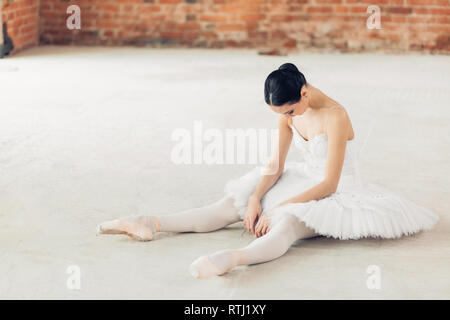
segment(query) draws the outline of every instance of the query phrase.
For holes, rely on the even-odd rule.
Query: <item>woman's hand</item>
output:
[[[244,222],[243,224],[246,229],[253,234],[255,234],[255,222],[260,216],[262,212],[262,210],[260,202],[261,201],[256,198],[250,197],[248,203],[247,209],[244,218]]]
[[[268,232],[270,231],[270,217],[276,209],[290,202],[286,201],[279,204],[275,207],[270,210],[264,212],[258,222],[255,228],[256,232],[255,233],[257,237],[263,236],[264,235]]]
[[[267,213],[264,213],[260,218],[255,228],[255,233],[257,237],[259,237],[265,235],[270,229],[270,221],[268,216]]]

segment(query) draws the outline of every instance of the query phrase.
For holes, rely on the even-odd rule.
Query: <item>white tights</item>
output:
[[[141,216],[127,217],[106,222],[98,226],[98,234],[126,234],[138,240],[151,240],[154,233],[161,231],[172,232],[208,232],[218,230],[241,220],[236,208],[234,207],[232,198],[226,196],[216,202],[205,206],[186,210],[173,214],[158,216]],[[307,227],[304,223],[299,221],[295,216],[287,215],[264,235],[254,240],[248,246],[238,249],[227,249],[218,251],[210,255],[203,256],[195,260],[191,265],[189,269],[192,275],[197,278],[206,278],[211,276],[224,274],[237,265],[248,265],[270,261],[283,255],[287,251],[294,241],[318,236],[313,229]]]

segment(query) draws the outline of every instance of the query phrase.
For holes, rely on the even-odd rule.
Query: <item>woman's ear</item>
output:
[[[306,86],[302,86],[301,91],[301,96],[303,97],[307,97],[308,95],[308,90],[304,87]]]

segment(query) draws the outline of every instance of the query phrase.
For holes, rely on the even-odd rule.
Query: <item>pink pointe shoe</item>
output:
[[[96,235],[105,234],[125,234],[136,240],[141,241],[149,241],[153,239],[154,232],[149,225],[142,220],[147,217],[125,217],[127,218],[113,220],[102,223],[97,226]],[[155,229],[158,230],[158,227]]]
[[[201,279],[209,278],[209,277],[222,275],[226,273],[236,266],[238,262],[242,262],[238,252],[233,250],[229,252],[231,253],[230,260],[227,265],[225,269],[221,269],[212,262],[207,254],[198,258],[189,266],[189,271],[194,278]]]

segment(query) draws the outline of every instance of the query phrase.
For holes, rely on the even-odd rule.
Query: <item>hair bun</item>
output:
[[[294,64],[290,63],[285,63],[279,67],[278,70],[284,70],[293,72],[298,73],[299,73],[299,71],[297,67]]]

